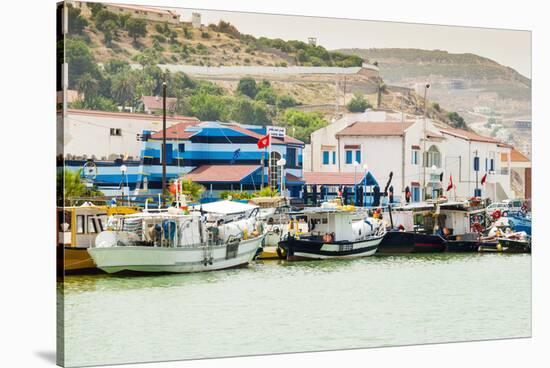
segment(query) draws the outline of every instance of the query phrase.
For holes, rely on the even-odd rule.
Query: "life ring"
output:
[[[471,227],[474,232],[476,232],[481,233],[483,230],[482,226],[479,222],[475,222],[472,226],[473,227]]]
[[[501,216],[501,211],[498,209],[496,209],[492,214],[493,219],[498,220]]]

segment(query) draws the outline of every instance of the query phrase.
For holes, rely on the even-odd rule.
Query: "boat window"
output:
[[[90,215],[88,217],[88,226],[87,224],[88,233],[97,233],[97,231],[96,224],[94,220],[94,216]]]
[[[77,234],[84,234],[85,232],[85,216],[83,215],[77,215],[76,218],[76,230]]]

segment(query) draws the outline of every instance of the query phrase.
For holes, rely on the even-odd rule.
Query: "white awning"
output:
[[[224,200],[219,201],[207,203],[193,206],[193,209],[198,211],[202,209],[205,212],[207,212],[227,215],[232,214],[245,213],[254,209],[259,207],[258,206],[234,201]]]

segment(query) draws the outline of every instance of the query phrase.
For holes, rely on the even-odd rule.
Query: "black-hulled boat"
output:
[[[383,240],[379,245],[377,254],[389,254],[412,253],[429,253],[444,252],[446,248],[446,240],[437,234],[424,234],[416,232],[406,231],[395,231],[393,230],[386,233]]]
[[[478,252],[480,246],[484,244],[480,239],[480,233],[467,233],[460,235],[452,235],[446,237],[446,252]]]
[[[382,222],[351,211],[344,211],[337,208],[317,208],[305,210],[300,216],[306,216],[309,230],[306,234],[290,234],[278,244],[281,251],[280,254],[285,254],[288,261],[319,259],[361,257],[373,255],[377,250],[380,243],[384,239],[385,229]]]
[[[524,240],[515,239],[499,238],[496,239],[496,242],[487,242],[482,244],[479,248],[479,252],[509,253],[531,253],[531,241],[530,237]]]

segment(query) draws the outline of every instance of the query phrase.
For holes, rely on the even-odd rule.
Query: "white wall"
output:
[[[70,111],[64,121],[65,142],[64,153],[79,156],[86,155],[90,158],[93,154],[100,160],[103,156],[107,157],[112,154],[139,157],[141,148],[141,142],[137,140],[136,134],[141,134],[144,130],[158,131],[162,129],[162,117],[157,117],[151,116],[146,119],[140,118],[136,114],[136,118],[126,117],[119,117],[113,114],[98,115],[94,114],[72,113]],[[121,129],[121,136],[110,136],[110,128],[116,128]],[[167,128],[178,122],[167,119]]]

